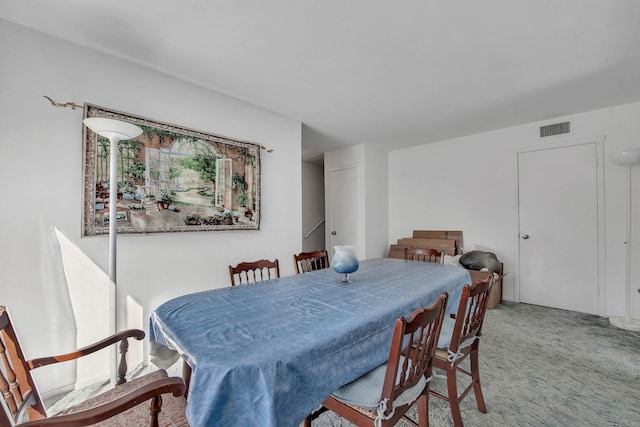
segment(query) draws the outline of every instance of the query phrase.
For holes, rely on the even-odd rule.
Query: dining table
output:
[[[471,282],[468,270],[455,266],[387,258],[360,261],[359,269],[350,275],[348,283],[340,281],[342,276],[330,268],[243,285],[232,286],[183,295],[159,305],[150,315],[151,361],[165,369],[181,357],[192,368],[187,407],[187,418],[191,426],[231,426],[296,427],[334,391],[387,361],[395,319],[408,316],[416,309],[429,306],[445,291],[449,295],[447,313],[455,313],[464,285]]]

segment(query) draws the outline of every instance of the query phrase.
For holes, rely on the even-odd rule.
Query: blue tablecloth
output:
[[[393,259],[376,259],[361,261],[359,270],[351,275],[352,283],[340,283],[338,274],[328,269],[247,285],[230,287],[186,295],[164,303],[150,315],[150,337],[154,350],[160,344],[178,352],[192,368],[192,379],[186,415],[192,426],[232,426],[295,427],[332,392],[385,362],[388,354],[394,321],[401,315],[407,315],[417,308],[431,305],[442,292],[449,292],[448,312],[456,311],[463,285],[471,280],[465,269],[453,266]]]

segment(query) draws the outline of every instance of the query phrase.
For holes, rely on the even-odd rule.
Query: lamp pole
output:
[[[632,193],[631,169],[631,165],[626,165],[627,175],[627,218],[626,227],[625,250],[625,263],[626,261],[625,281],[626,298],[625,305],[625,313],[624,324],[626,325],[630,324],[630,316],[631,300],[632,296],[631,291],[631,242],[632,234],[631,230],[632,224],[632,201],[631,197]]]
[[[632,189],[631,168],[640,162],[640,149],[634,149],[617,153],[610,156],[610,158],[614,163],[627,169],[627,195],[626,199],[627,205],[626,216],[625,263],[625,313],[623,317],[619,316],[613,316],[609,318],[609,323],[614,326],[623,329],[633,331],[640,331],[640,320],[630,318],[631,307],[631,303],[633,296],[631,285],[631,252],[632,230]]]
[[[118,312],[119,308],[117,286],[117,197],[118,189],[117,174],[118,142],[122,140],[132,139],[138,136],[142,133],[142,129],[130,123],[108,118],[93,117],[84,119],[83,124],[97,134],[110,140],[110,165],[109,198],[109,260],[108,265],[110,284],[110,298],[111,307],[110,315],[114,316],[111,322],[111,334],[116,333],[119,328],[118,323],[119,319]],[[114,380],[117,367],[116,357],[112,357],[113,361],[111,374],[112,380]]]

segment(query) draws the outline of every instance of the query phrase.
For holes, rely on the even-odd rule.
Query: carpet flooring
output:
[[[462,417],[466,427],[481,426],[623,426],[640,427],[640,337],[608,325],[607,319],[591,315],[525,304],[502,302],[493,310],[487,310],[480,349],[480,368],[483,391],[488,413],[479,413],[472,391],[461,403]],[[431,426],[452,426],[448,403],[431,396],[429,405]],[[313,427],[346,427],[352,424],[327,411],[314,421]],[[435,378],[430,386],[439,390],[446,390],[446,380]],[[66,397],[54,405],[53,412],[71,403]],[[87,394],[80,391],[71,394],[76,398]],[[397,425],[402,427],[411,425],[401,420]]]
[[[597,316],[525,304],[503,302],[493,310],[487,310],[480,349],[480,368],[483,393],[488,410],[486,414],[478,412],[473,391],[461,402],[461,412],[465,426],[640,426],[640,338],[609,325],[607,320]],[[431,426],[453,426],[448,403],[431,396],[429,405]],[[314,422],[313,427],[344,427],[353,425],[331,413],[324,413]],[[446,392],[446,380],[435,378],[431,387]],[[402,420],[397,426],[410,426]]]

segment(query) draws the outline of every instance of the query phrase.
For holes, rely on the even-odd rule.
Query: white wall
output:
[[[302,162],[302,250],[306,252],[325,249],[325,224],[323,223],[319,226],[305,240],[304,235],[308,233],[325,217],[324,182],[324,170],[323,165],[309,162]]]
[[[519,148],[604,135],[605,165],[605,268],[605,315],[624,314],[624,285],[626,178],[625,170],[609,161],[608,154],[630,148],[640,148],[640,102],[575,115],[557,120],[572,119],[573,134],[542,139],[538,137],[538,127],[549,122],[530,124],[389,152],[389,240],[393,242],[401,237],[410,236],[413,229],[463,229],[465,247],[476,243],[495,248],[508,273],[504,281],[503,294],[505,299],[515,298],[514,279],[517,273],[515,262],[518,248],[515,153]],[[640,252],[640,183],[640,166],[633,169],[634,206],[632,247],[634,260],[638,260]],[[634,261],[632,268],[632,281],[635,289],[640,281],[640,263]],[[635,295],[631,315],[640,317],[640,299]]]
[[[118,286],[122,298],[128,295],[141,303],[145,328],[149,312],[168,299],[191,292],[229,285],[228,266],[244,260],[280,258],[282,275],[293,274],[292,254],[301,249],[301,124],[297,121],[153,71],[0,20],[0,194],[2,198],[0,213],[0,304],[8,306],[29,358],[71,350],[75,344],[75,327],[55,234],[56,227],[103,270],[107,271],[108,241],[106,236],[81,239],[82,143],[82,109],[54,108],[42,95],[47,95],[59,102],[89,103],[186,127],[258,143],[274,150],[271,154],[262,151],[262,219],[260,231],[236,231],[140,235],[120,235],[118,241]],[[40,386],[45,391],[69,379],[69,371],[42,379]]]

